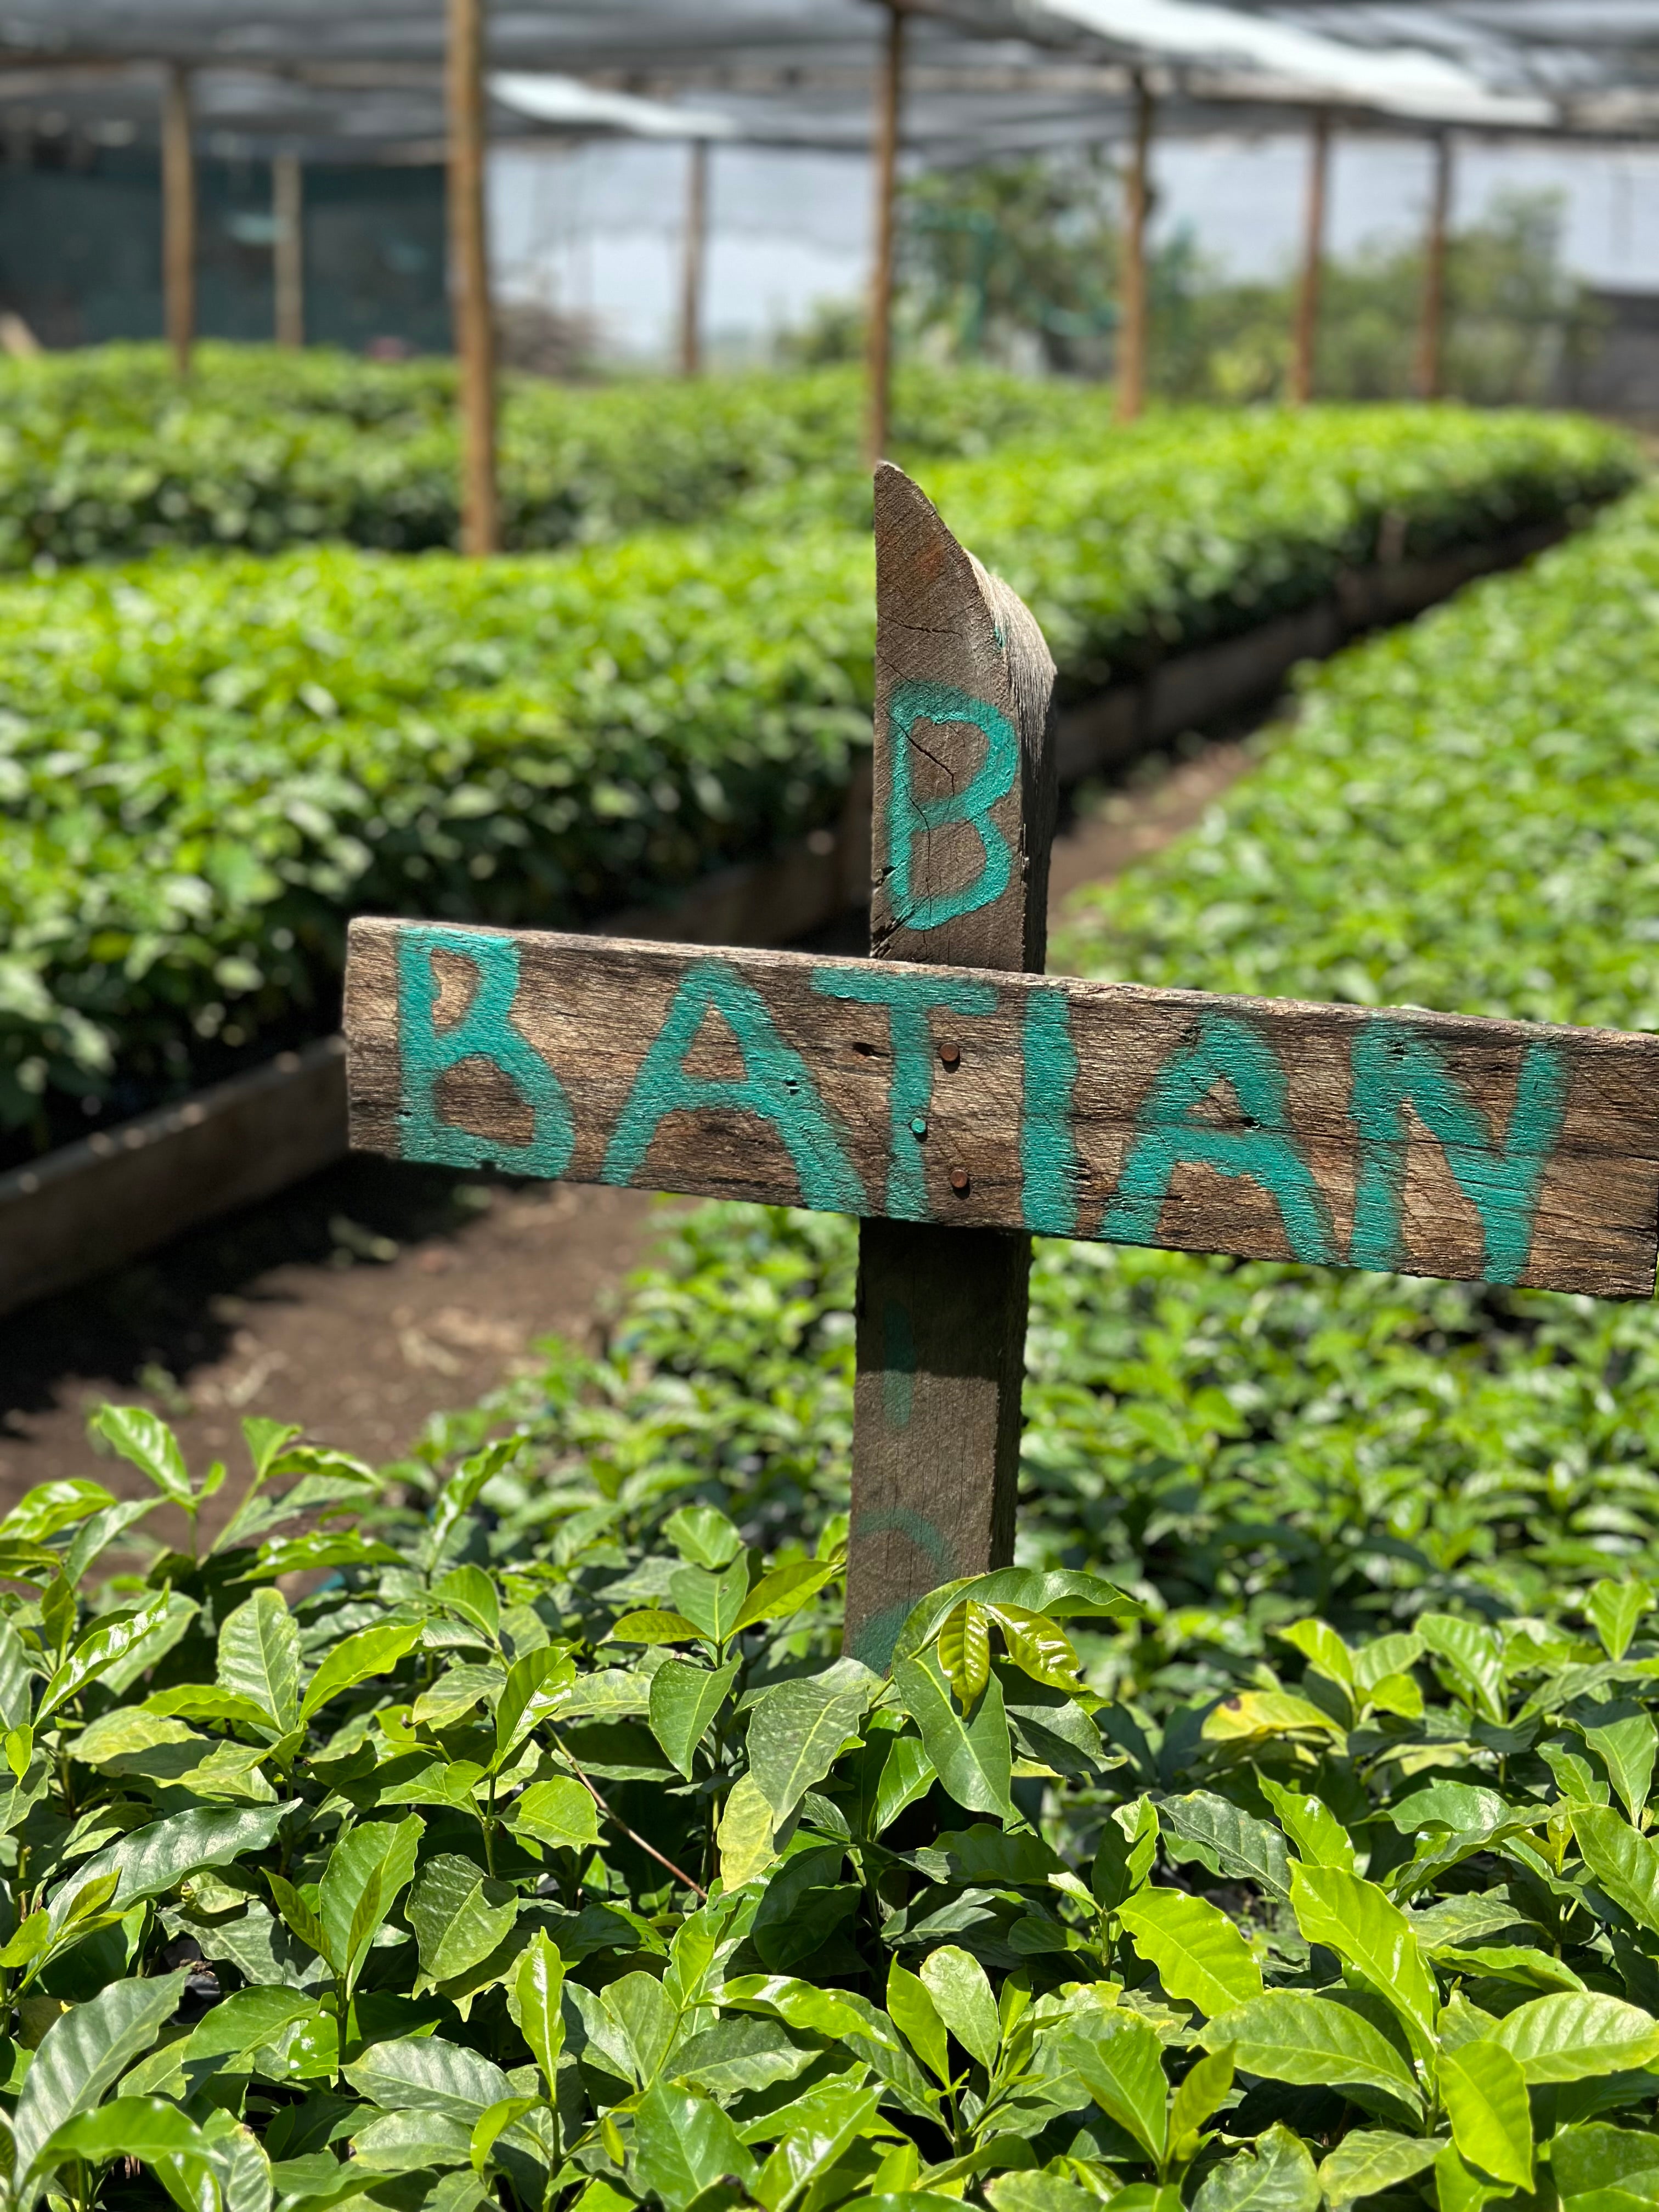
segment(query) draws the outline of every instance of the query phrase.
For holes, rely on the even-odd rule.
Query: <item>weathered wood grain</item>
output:
[[[1046,886],[1057,789],[1049,732],[1054,668],[1034,617],[1001,580],[989,576],[954,538],[917,487],[890,464],[876,471],[877,633],[872,949],[880,957],[1040,971],[1046,951]]]
[[[1659,1037],[1395,1011],[1263,1000],[973,969],[359,919],[351,925],[346,1006],[353,1145],[396,1156],[967,1227],[1016,1229],[1253,1257],[1293,1258],[1620,1297],[1651,1295],[1659,1217]]]
[[[1052,660],[1037,624],[1017,596],[959,545],[921,491],[895,467],[876,471],[877,624],[871,950],[876,960],[1041,971],[1046,947],[1048,877],[1055,806]],[[1008,1563],[1012,1556],[1030,1248],[1025,1231],[942,1225],[902,1215],[862,1221],[856,1310],[856,1373],[846,1648],[872,1663],[884,1664],[911,1605],[940,1582]],[[931,1100],[915,1103],[904,1133],[914,1145],[926,1144]],[[917,1018],[898,1010],[908,984],[898,988],[888,1020],[893,1039]]]

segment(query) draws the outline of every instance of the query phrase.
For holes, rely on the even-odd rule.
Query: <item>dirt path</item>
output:
[[[106,1400],[147,1403],[174,1422],[193,1468],[225,1456],[240,1488],[240,1419],[258,1413],[303,1423],[310,1435],[378,1462],[406,1449],[432,1413],[471,1403],[504,1376],[538,1336],[589,1334],[608,1293],[647,1255],[659,1206],[643,1194],[590,1187],[501,1184],[368,1159],[351,1159],[263,1205],[180,1239],[146,1261],[6,1319],[0,1339],[0,1510],[37,1482],[87,1474],[125,1489],[125,1470],[95,1453],[86,1435],[87,1416]],[[1113,793],[1073,818],[1054,845],[1051,884],[1054,905],[1081,884],[1104,880],[1192,825],[1248,763],[1242,745],[1218,743],[1157,778]]]

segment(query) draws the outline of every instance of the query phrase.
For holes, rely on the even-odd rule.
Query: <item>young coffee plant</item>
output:
[[[1373,2197],[1459,2212],[1553,2191],[1573,2212],[1629,2212],[1659,2201],[1659,1851],[1648,1826],[1656,1735],[1648,1585],[1603,1581],[1573,1621],[1436,1613],[1358,1644],[1312,1617],[1289,1623],[1226,1692],[1144,1703],[1095,1686],[1133,1679],[1140,1608],[1083,1571],[1013,1568],[943,1589],[914,1608],[885,1675],[837,1654],[844,1522],[766,1558],[672,1464],[531,1481],[516,1435],[398,1489],[270,1420],[246,1424],[253,1479],[212,1538],[224,1468],[194,1483],[167,1427],[139,1409],[105,1408],[96,1426],[154,1492],[133,1503],[88,1480],[42,1486],[0,1522],[0,1695],[3,2190],[17,2212],[166,2203],[234,2212],[413,2206],[823,2212],[856,2200],[903,2212],[972,2200],[1000,2211],[1311,2212]],[[175,1516],[180,1545],[141,1551],[156,1508]]]

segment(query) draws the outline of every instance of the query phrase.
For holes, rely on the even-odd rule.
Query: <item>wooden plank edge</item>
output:
[[[347,1151],[344,1039],[335,1035],[0,1176],[0,1314],[8,1313],[135,1259],[202,1223],[271,1194],[343,1158]],[[1061,783],[1121,763],[1182,730],[1268,697],[1297,660],[1327,656],[1359,630],[1413,616],[1479,576],[1518,564],[1567,534],[1565,523],[1510,533],[1425,561],[1393,562],[1350,573],[1328,598],[1237,636],[1170,657],[1138,682],[1117,685],[1060,717],[1056,741]],[[592,933],[716,945],[754,945],[806,936],[867,903],[871,801],[870,757],[860,757],[838,824],[816,830],[770,858],[721,869],[663,905],[629,909],[593,925]]]
[[[317,1041],[185,1098],[58,1150],[0,1177],[0,1312],[6,1312],[118,1267],[207,1219],[274,1194],[342,1156],[344,1146],[346,1099],[344,1041],[337,1036]]]

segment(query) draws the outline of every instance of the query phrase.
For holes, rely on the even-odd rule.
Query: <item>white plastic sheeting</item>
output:
[[[568,76],[508,72],[492,74],[489,79],[489,96],[501,105],[535,122],[591,131],[613,131],[643,138],[728,140],[739,136],[738,125],[728,115],[686,105],[672,105],[589,85]]]
[[[1109,41],[1137,49],[1150,58],[1257,67],[1281,82],[1281,88],[1421,119],[1470,124],[1547,126],[1553,121],[1553,106],[1542,97],[1492,90],[1466,64],[1414,45],[1384,50],[1356,46],[1320,32],[1203,0],[1034,0],[1030,12],[1036,28],[1043,16],[1060,18]]]

